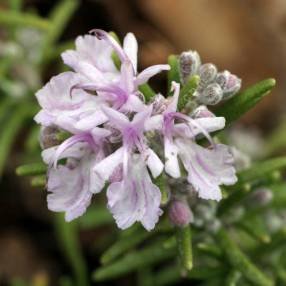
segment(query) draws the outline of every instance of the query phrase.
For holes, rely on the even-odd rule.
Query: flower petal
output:
[[[153,177],[155,178],[159,176],[162,172],[164,168],[164,166],[162,162],[158,156],[152,149],[148,148],[144,154],[146,157],[147,165],[151,172]]]
[[[161,208],[160,210],[161,195],[159,188],[152,183],[144,162],[139,156],[133,156],[131,165],[129,164],[128,176],[121,182],[117,182],[110,185],[107,191],[108,202],[108,206],[116,221],[119,228],[124,229],[129,227],[137,221],[140,221],[147,230],[152,230],[159,219],[159,217],[162,213]]]
[[[168,65],[156,65],[149,67],[144,70],[140,73],[138,75],[135,81],[135,85],[138,86],[145,83],[152,77],[158,73],[164,70],[169,70],[170,68],[170,66]]]
[[[122,129],[126,127],[126,126],[130,124],[128,117],[122,113],[111,108],[107,107],[102,107],[102,109],[106,116],[108,117],[109,121],[120,129]]]
[[[133,33],[128,33],[125,37],[123,43],[123,48],[128,57],[132,63],[133,67],[135,72],[137,72],[137,62],[138,44],[136,38]]]
[[[94,166],[93,170],[98,176],[106,181],[107,181],[112,174],[116,167],[121,163],[122,163],[123,157],[123,147],[122,147],[118,149],[113,153],[98,163]]]
[[[89,182],[87,182],[82,171],[83,161],[78,167],[71,169],[65,166],[60,165],[58,169],[50,169],[48,176],[48,184],[47,188],[50,193],[47,198],[48,204],[48,208],[53,211],[58,212],[65,212],[65,217],[66,221],[70,221],[80,216],[85,212],[91,201],[92,194],[89,189]]]
[[[180,176],[180,169],[178,160],[177,155],[178,157],[178,149],[176,145],[172,141],[165,137],[164,142],[165,162],[165,170],[167,174],[168,174],[174,178],[179,178]]]
[[[237,180],[234,167],[232,166],[233,162],[233,158],[227,146],[222,144],[215,145],[215,149],[207,149],[200,146],[190,140],[176,139],[176,145],[178,146],[179,154],[185,168],[188,172],[188,180],[198,193],[200,198],[207,199],[211,199],[219,201],[222,197],[219,185],[223,184],[228,185],[234,184]]]

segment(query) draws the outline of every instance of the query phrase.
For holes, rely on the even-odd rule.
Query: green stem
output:
[[[183,268],[189,271],[193,268],[192,246],[191,228],[190,225],[189,225],[182,227],[178,227],[176,231],[177,244],[181,263]]]

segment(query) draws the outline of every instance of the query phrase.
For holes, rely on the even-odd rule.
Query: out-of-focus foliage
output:
[[[285,213],[286,199],[286,184],[283,178],[283,171],[286,167],[286,158],[278,155],[285,146],[285,121],[266,140],[262,158],[238,174],[239,180],[236,185],[224,188],[224,199],[217,205],[209,204],[194,216],[197,223],[179,230],[171,226],[166,216],[162,217],[158,227],[153,232],[146,232],[141,226],[136,225],[125,231],[116,230],[112,217],[102,203],[96,201],[83,217],[70,224],[64,222],[62,215],[54,215],[52,220],[59,247],[69,265],[69,275],[58,278],[57,285],[89,285],[117,279],[130,273],[136,273],[139,285],[177,285],[185,279],[194,285],[286,285],[286,245]],[[2,173],[13,146],[20,148],[23,165],[17,169],[17,174],[23,176],[32,176],[32,185],[44,188],[46,180],[45,174],[46,168],[40,163],[29,163],[40,162],[40,150],[38,144],[39,129],[31,122],[38,109],[34,96],[35,91],[42,85],[48,64],[59,56],[64,49],[71,46],[70,42],[59,44],[58,40],[78,4],[76,0],[65,0],[56,5],[47,19],[43,19],[33,12],[21,12],[21,0],[10,1],[11,8],[7,10],[0,10],[0,24],[8,32],[1,38],[0,49],[0,131],[0,172]],[[218,115],[225,116],[228,124],[236,120],[270,92],[276,83],[273,79],[267,79],[248,88],[226,102],[214,112]],[[79,234],[97,230],[100,237],[89,243],[101,253],[101,266],[95,270],[92,264],[87,263],[86,256],[93,256],[92,261],[96,260],[96,252],[86,255],[81,248]],[[176,55],[172,55],[168,60],[172,68],[168,75],[168,82],[180,80],[178,72]],[[35,278],[32,282],[16,278],[9,285],[49,285],[45,278]],[[182,89],[181,95],[182,101],[196,87],[196,77]],[[140,87],[146,98],[153,97],[153,91],[146,85]],[[228,132],[218,134],[218,140],[228,140]],[[271,199],[264,199],[270,193]],[[59,70],[64,69],[59,64]],[[20,134],[25,129],[25,135]]]

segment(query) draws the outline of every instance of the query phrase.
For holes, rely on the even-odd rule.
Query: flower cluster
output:
[[[107,186],[108,207],[114,217],[119,228],[126,229],[138,220],[148,230],[152,230],[163,212],[161,208],[161,191],[153,180],[163,174],[168,178],[179,179],[184,177],[202,199],[221,200],[220,184],[231,185],[237,181],[233,164],[233,157],[228,146],[214,142],[208,133],[225,128],[225,121],[224,117],[217,117],[204,106],[200,106],[189,115],[178,111],[177,106],[180,94],[180,84],[173,82],[171,87],[173,94],[168,98],[158,94],[148,104],[139,90],[140,85],[146,83],[151,77],[164,70],[169,70],[169,65],[158,65],[152,66],[138,73],[137,68],[137,40],[131,32],[126,35],[122,46],[107,32],[100,30],[93,30],[91,34],[76,39],[76,49],[67,51],[62,54],[63,62],[72,68],[74,72],[65,72],[52,78],[36,95],[42,109],[35,117],[36,122],[43,126],[43,134],[48,134],[50,143],[56,141],[50,132],[61,130],[68,131],[72,135],[59,145],[50,147],[46,145],[42,153],[43,159],[49,166],[47,187],[48,191],[48,208],[53,211],[64,212],[66,220],[70,221],[82,215],[90,204],[93,195],[100,192]],[[202,136],[206,137],[209,143],[207,147],[200,146],[196,140]],[[120,68],[116,67],[113,60],[114,52],[120,60]]]

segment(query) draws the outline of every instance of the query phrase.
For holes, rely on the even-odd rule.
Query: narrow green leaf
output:
[[[282,157],[279,157],[260,162],[254,164],[249,168],[242,171],[238,174],[238,183],[239,185],[247,183],[257,179],[262,178],[267,175],[274,171],[286,168],[286,156]]]
[[[16,170],[16,174],[19,176],[28,176],[41,175],[46,173],[47,171],[47,165],[41,162],[40,163],[36,163],[24,165],[19,166]]]
[[[91,205],[93,206],[89,207],[85,215],[78,218],[78,224],[81,230],[82,229],[87,230],[91,229],[95,229],[102,226],[107,225],[114,222],[114,220],[112,216],[105,206],[99,205]]]
[[[9,1],[10,3],[10,9],[16,11],[20,11],[23,5],[23,0],[11,0]]]
[[[149,267],[143,267],[137,271],[137,285],[140,286],[147,286],[154,285],[154,277],[152,271],[153,270]]]
[[[217,258],[221,259],[222,255],[222,253],[221,249],[216,246],[212,244],[206,243],[198,243],[197,246],[198,250],[201,251],[201,252],[214,257]]]
[[[69,262],[70,266],[73,270],[76,282],[75,285],[86,286],[90,284],[88,280],[87,268],[85,264],[85,261],[80,248],[80,244],[78,240],[78,232],[77,223],[73,222],[67,223],[64,219],[62,214],[56,214],[54,220],[54,224],[57,236],[61,247],[60,248],[64,253],[68,262]]]
[[[178,227],[176,230],[176,234],[178,250],[182,267],[186,270],[189,271],[193,268],[192,246],[191,228],[190,225],[189,225],[182,227]]]
[[[149,84],[145,83],[146,84],[143,84],[139,86],[139,90],[144,96],[145,101],[148,102],[156,95],[155,91],[151,88]]]
[[[239,284],[238,285],[241,275],[241,273],[240,272],[236,270],[232,270],[226,278],[226,282],[225,285],[228,286],[238,286]]]
[[[31,181],[31,185],[32,187],[36,187],[45,188],[47,183],[47,177],[45,175],[41,175],[39,176],[33,177]]]
[[[2,174],[3,170],[7,157],[8,157],[14,141],[17,134],[20,129],[25,121],[26,118],[30,115],[30,111],[26,108],[28,107],[20,104],[18,107],[14,109],[8,120],[5,124],[4,129],[1,133],[0,144],[0,175]]]
[[[38,125],[34,125],[29,132],[29,133],[25,142],[25,149],[27,152],[31,152],[37,150],[38,147],[39,149],[39,142],[40,126]]]
[[[272,286],[274,285],[272,281],[252,263],[247,256],[243,253],[229,236],[225,230],[221,229],[217,235],[217,240],[225,254],[229,262],[233,267],[235,269],[241,273],[247,280],[255,285],[262,286]]]
[[[51,49],[53,49],[53,46],[57,41],[62,34],[70,19],[76,10],[79,4],[79,0],[63,0],[58,4],[57,4],[50,14],[49,19],[52,24],[52,25],[46,34],[42,44],[42,52],[41,63],[45,62],[48,57],[49,59],[49,54]]]
[[[214,281],[212,280],[223,276],[226,274],[226,269],[225,269],[221,267],[217,267],[199,266],[194,268],[190,271],[187,273],[186,277],[182,277],[180,270],[176,265],[172,265],[166,267],[162,270],[157,273],[155,277],[155,281],[154,285],[158,286],[175,285],[177,281],[178,282],[184,279],[192,280],[193,279],[195,280],[208,281],[207,285],[209,285],[210,281]]]
[[[176,55],[170,55],[168,58],[168,64],[170,65],[170,69],[168,72],[168,92],[170,96],[171,94],[171,85],[172,81],[174,81],[178,83],[180,83],[180,77],[179,66],[178,59]]]
[[[195,75],[190,78],[190,79],[183,87],[180,92],[180,94],[178,102],[178,110],[182,110],[191,99],[198,86],[200,79],[201,78],[197,75]]]
[[[238,173],[238,182],[234,185],[228,188],[231,190],[234,190],[230,195],[219,204],[218,211],[218,215],[221,215],[225,213],[244,198],[246,197],[251,189],[247,188],[248,184],[249,183],[259,179],[263,179],[273,172],[281,169],[286,168],[286,156],[282,157],[271,159],[257,163],[253,165],[249,168]]]
[[[125,253],[136,246],[141,243],[153,234],[150,232],[143,231],[143,232],[136,233],[131,236],[127,237],[124,237],[116,241],[101,257],[101,263],[105,265],[111,262],[124,253]]]
[[[254,221],[242,221],[237,224],[237,226],[243,230],[249,235],[260,242],[261,243],[267,244],[271,242],[271,238],[261,226],[258,220],[257,219]]]
[[[0,23],[1,25],[12,26],[24,26],[36,28],[42,30],[47,31],[51,28],[51,24],[49,21],[32,14],[26,13],[20,13],[16,11],[8,10],[0,10]]]
[[[266,79],[254,85],[239,93],[232,98],[227,101],[222,105],[215,111],[216,116],[220,116],[225,117],[227,125],[234,121],[238,119],[249,110],[253,107],[265,96],[272,90],[275,85],[275,79]]]
[[[131,253],[125,256],[121,259],[114,263],[107,266],[101,267],[96,270],[93,274],[93,279],[97,281],[102,281],[111,280],[115,278],[139,269],[145,266],[150,266],[156,264],[169,258],[174,257],[175,253],[175,249],[169,249],[168,251],[162,247],[161,242],[160,243],[156,243],[149,246],[142,250]]]

